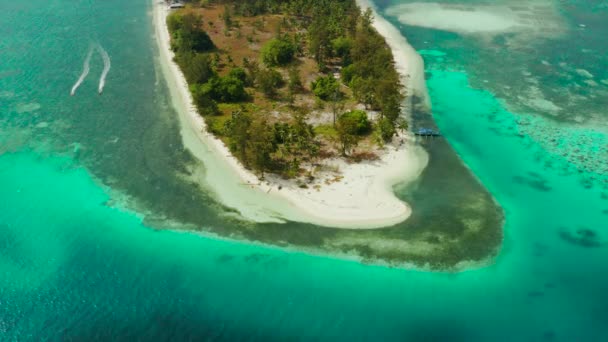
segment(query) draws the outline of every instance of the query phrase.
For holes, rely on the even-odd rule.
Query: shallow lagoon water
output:
[[[73,77],[56,78],[57,85],[44,79],[53,76],[52,65],[61,61],[47,54],[27,55],[42,65],[30,72],[28,62],[9,59],[2,67],[2,109],[0,171],[0,339],[9,341],[70,340],[283,340],[287,339],[473,341],[491,340],[556,341],[607,340],[608,302],[608,276],[604,273],[608,254],[608,201],[601,186],[584,182],[589,174],[564,170],[564,156],[529,134],[521,119],[546,120],[542,117],[512,113],[493,93],[478,86],[477,71],[457,66],[452,50],[415,40],[425,32],[408,36],[414,45],[433,52],[425,55],[436,124],[459,155],[504,208],[506,217],[504,245],[492,266],[458,273],[427,272],[379,266],[193,234],[151,229],[139,214],[119,208],[113,186],[123,191],[124,185],[91,175],[89,161],[100,157],[99,150],[87,153],[88,140],[76,145],[69,140],[105,124],[114,126],[116,120],[132,120],[149,115],[161,122],[136,134],[157,134],[166,144],[140,147],[149,150],[135,163],[152,164],[159,177],[147,179],[148,184],[130,188],[161,192],[183,186],[178,182],[166,183],[167,162],[153,159],[155,147],[174,148],[179,157],[179,139],[172,138],[178,130],[154,107],[144,105],[151,96],[146,87],[120,86],[123,76],[139,75],[138,82],[155,82],[147,66],[137,73],[120,73],[120,50],[104,43],[113,61],[104,96],[95,95],[97,78],[86,80],[77,95],[90,91],[93,95],[79,97],[71,109],[65,99],[80,70],[90,36],[75,45],[84,50],[64,62],[74,66]],[[105,158],[127,159],[134,156],[107,137]],[[136,14],[144,23],[146,1],[135,2],[114,20]],[[600,134],[566,123],[542,121],[540,126],[573,129],[603,140]],[[141,91],[141,100],[131,92],[132,108],[121,108],[120,92]],[[133,42],[147,42],[148,27],[131,28]],[[210,225],[229,224],[213,210],[202,210]],[[32,78],[53,89],[40,90],[20,88],[31,84]],[[82,115],[81,128],[72,120],[59,115]],[[93,60],[91,74],[101,72],[101,62]],[[99,117],[99,110],[110,119],[91,122],[84,119]],[[0,16],[5,30],[11,18]],[[571,153],[572,145],[556,146]],[[47,14],[56,9],[38,7]],[[91,133],[91,139],[103,139]]]

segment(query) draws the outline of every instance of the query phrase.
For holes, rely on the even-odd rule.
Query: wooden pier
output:
[[[442,135],[437,131],[429,128],[420,128],[416,130],[415,129],[414,133],[416,136],[431,137],[438,137]]]

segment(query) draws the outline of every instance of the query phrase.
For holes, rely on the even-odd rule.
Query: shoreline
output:
[[[392,51],[397,71],[402,77],[401,81],[409,93],[407,97],[407,106],[406,109],[410,115],[412,109],[412,99],[415,97],[419,98],[425,109],[430,111],[431,107],[431,103],[425,79],[424,62],[422,58],[414,48],[410,45],[405,37],[400,33],[398,29],[382,16],[378,14],[377,10],[372,0],[355,0],[357,5],[364,11],[371,8],[373,15],[373,21],[372,25],[376,30],[385,40]]]
[[[378,161],[351,164],[339,159],[325,161],[324,164],[341,170],[342,181],[325,184],[325,180],[336,176],[321,177],[307,188],[300,188],[295,182],[270,175],[262,182],[251,172],[245,169],[222,142],[206,131],[206,124],[195,108],[185,78],[173,58],[173,53],[170,49],[170,38],[165,19],[168,11],[163,3],[154,2],[154,29],[160,55],[160,65],[171,95],[171,101],[179,116],[183,144],[204,164],[205,172],[194,174],[194,180],[212,192],[220,203],[237,211],[244,219],[257,222],[285,222],[285,220],[303,222],[334,228],[366,229],[387,227],[405,221],[411,214],[411,208],[395,196],[392,186],[414,181],[424,169],[428,161],[428,156],[422,147],[413,144],[412,136],[408,134],[398,137],[385,147],[385,151]],[[398,71],[405,81],[409,71],[407,61],[395,58]],[[317,189],[311,188],[316,184],[321,186]],[[389,45],[395,54],[393,44]]]

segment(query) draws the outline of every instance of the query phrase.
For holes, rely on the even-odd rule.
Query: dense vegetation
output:
[[[371,26],[371,11],[362,13],[353,0],[206,0],[193,6],[223,5],[224,34],[229,36],[232,28],[239,27],[239,18],[256,17],[255,26],[261,29],[264,24],[264,15],[280,15],[282,20],[273,37],[261,46],[258,60],[244,58],[239,67],[228,51],[227,62],[223,62],[214,44],[205,31],[202,17],[191,10],[173,12],[167,20],[172,37],[172,48],[176,54],[176,60],[187,78],[196,105],[206,120],[212,132],[222,138],[245,166],[261,173],[274,172],[289,176],[301,174],[301,162],[315,162],[322,153],[323,144],[330,140],[343,156],[348,156],[361,139],[373,133],[379,142],[392,140],[398,128],[404,128],[405,124],[400,115],[403,98],[399,77],[393,65],[393,57],[383,38]],[[294,104],[295,95],[306,91],[307,85],[320,106],[332,106],[333,123],[324,127],[314,127],[307,123],[306,110]],[[291,108],[289,118],[277,120],[258,113],[255,106],[256,92],[270,101],[286,102]],[[304,84],[298,68],[302,57],[314,60],[320,75],[309,84]],[[340,109],[346,96],[379,113],[372,122],[365,111]],[[221,108],[230,108],[229,113],[222,114]],[[257,37],[252,35],[248,40],[253,43]]]
[[[294,45],[289,39],[281,38],[274,39],[269,42],[265,45],[261,52],[262,59],[265,64],[272,67],[275,66],[282,66],[290,63],[293,59],[296,50]]]

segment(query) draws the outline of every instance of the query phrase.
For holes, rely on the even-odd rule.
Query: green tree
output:
[[[348,127],[353,130],[349,133],[357,135],[363,135],[368,134],[371,130],[371,124],[369,120],[366,112],[362,110],[353,110],[344,113],[340,116],[338,121],[343,124],[348,122],[347,128]]]
[[[276,145],[273,143],[274,137],[272,129],[265,120],[256,120],[251,123],[250,130],[252,133],[248,142],[248,149],[251,156],[251,165],[253,169],[261,173],[261,178],[263,179],[266,171],[270,171],[273,163],[272,155],[276,150]]]
[[[167,26],[170,33],[174,33],[182,27],[183,23],[183,17],[181,13],[177,12],[174,11],[169,14],[166,19]]]
[[[194,103],[197,108],[199,113],[204,116],[211,115],[217,115],[219,112],[219,110],[216,102],[209,93],[208,86],[199,84],[194,84],[190,86],[190,90],[192,94]]]
[[[214,49],[215,47],[211,39],[203,29],[202,16],[191,13],[184,14],[180,12],[174,12],[167,17],[167,25],[172,37],[171,45],[173,50],[179,53],[191,51],[198,52],[205,52]]]
[[[324,70],[326,65],[326,60],[330,53],[331,47],[330,35],[328,31],[329,21],[325,18],[316,16],[308,27],[309,43],[309,53],[315,58],[320,70]]]
[[[225,26],[227,30],[229,30],[233,27],[232,12],[230,6],[231,5],[225,5],[224,8],[224,12],[222,16],[224,23]]]
[[[367,107],[373,106],[375,98],[375,93],[374,88],[376,79],[372,78],[365,78],[358,76],[356,76],[351,80],[350,85],[354,96]]]
[[[279,88],[283,86],[284,82],[283,78],[279,72],[273,69],[263,69],[259,71],[256,79],[256,81],[260,89],[266,96],[271,97],[275,96]]]
[[[331,75],[321,76],[316,80],[312,82],[312,90],[315,95],[322,100],[327,101],[334,98],[339,92],[339,84],[337,80]]]
[[[259,70],[259,66],[257,62],[255,61],[250,61],[247,57],[243,58],[243,66],[247,73],[250,84],[248,85],[253,85],[256,81],[256,79],[258,75]]]
[[[273,142],[278,148],[278,150],[282,158],[285,158],[288,154],[289,156],[290,148],[289,144],[290,142],[291,129],[289,124],[277,122],[272,127]]]
[[[357,122],[353,120],[347,119],[341,119],[345,116],[343,115],[338,119],[338,123],[336,129],[338,137],[338,141],[340,145],[340,151],[343,156],[347,156],[354,147],[358,144],[360,137],[356,134],[357,130]]]
[[[216,75],[211,65],[211,61],[207,55],[191,52],[176,55],[176,60],[184,74],[189,84],[204,83]]]
[[[342,68],[341,73],[341,78],[344,84],[348,85],[352,88],[351,82],[355,76],[356,74],[356,66],[352,64]]]
[[[242,68],[237,67],[232,69],[231,70],[228,75],[230,77],[240,80],[245,86],[249,86],[251,85],[251,81],[249,76],[248,76],[246,71]]]
[[[209,93],[215,101],[228,103],[232,103],[244,101],[248,99],[248,95],[245,90],[243,82],[237,78],[229,76],[217,77],[211,79],[207,84],[209,88]]]
[[[400,84],[398,79],[392,80],[390,78],[386,78],[379,81],[374,89],[374,106],[379,110],[382,117],[387,117],[392,123],[398,118],[401,113],[401,104],[404,98],[400,91]]]
[[[296,67],[294,66],[289,69],[289,74],[288,87],[289,91],[293,94],[294,93],[300,92],[303,88],[303,87],[300,75],[300,70]]]
[[[351,62],[351,51],[353,43],[351,38],[343,37],[338,37],[332,41],[332,47],[334,55],[342,59],[342,66],[348,66]]]
[[[398,117],[395,123],[396,128],[400,130],[402,133],[406,131],[408,128],[408,123],[406,119],[402,117]]]
[[[290,137],[293,148],[293,154],[295,159],[297,160],[301,157],[307,160],[314,158],[319,153],[319,145],[315,138],[314,127],[306,122],[306,115],[300,111],[295,111],[293,123],[290,127],[291,132]]]
[[[244,83],[238,78],[229,75],[221,78],[220,81],[220,98],[222,102],[239,102],[244,101],[248,99],[248,95],[244,87]]]
[[[253,121],[251,115],[245,111],[241,110],[233,111],[230,119],[226,121],[224,130],[226,135],[229,139],[229,148],[243,163],[245,167],[249,167],[249,163],[247,151],[248,143],[251,139],[252,133],[250,129]]]
[[[389,119],[385,118],[381,118],[378,122],[378,128],[380,135],[380,136],[384,142],[387,142],[391,140],[396,133],[396,130],[394,125]]]
[[[282,66],[290,63],[293,59],[296,49],[293,43],[287,39],[282,38],[278,39],[273,39],[264,45],[261,51],[261,57],[264,64],[270,67],[278,66]]]

